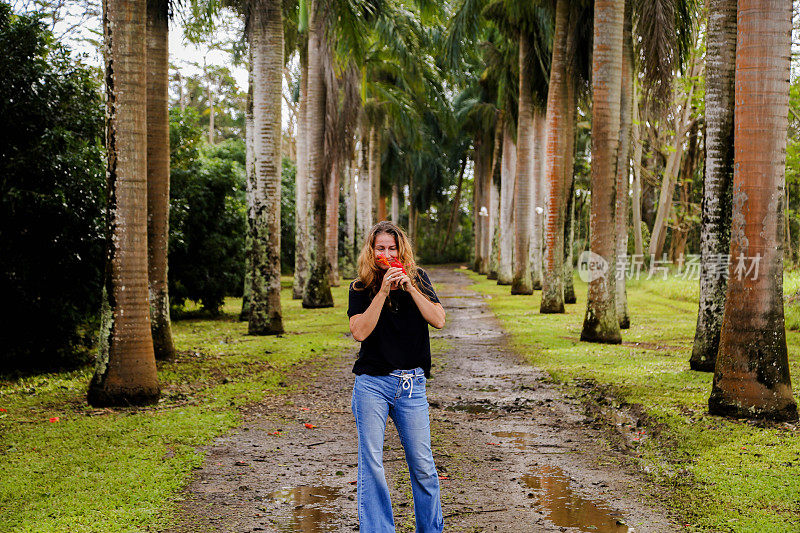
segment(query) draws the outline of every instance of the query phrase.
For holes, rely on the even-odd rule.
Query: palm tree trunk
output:
[[[511,287],[511,294],[529,295],[533,293],[530,256],[531,226],[531,210],[536,171],[534,154],[535,144],[535,108],[532,95],[529,63],[527,59],[530,49],[529,36],[524,32],[520,32],[519,47],[519,83],[518,118],[516,175],[514,194],[515,199],[514,208],[515,228],[514,251],[514,269]]]
[[[175,358],[175,350],[171,330],[167,271],[169,223],[170,156],[168,102],[169,98],[168,23],[167,2],[159,0],[147,0],[147,123],[148,261],[151,325],[155,357],[161,360]]]
[[[280,296],[280,224],[281,202],[281,102],[283,55],[284,51],[282,11],[280,2],[276,0],[261,0],[251,9],[247,28],[252,57],[254,82],[253,91],[253,169],[255,180],[253,190],[252,246],[250,250],[251,260],[251,291],[248,333],[252,335],[278,334],[284,332]]]
[[[305,286],[309,276],[308,244],[309,240],[308,229],[308,215],[309,211],[308,194],[308,121],[307,117],[308,101],[308,55],[307,42],[302,42],[299,47],[300,67],[300,97],[297,121],[297,166],[295,178],[295,260],[292,293],[292,299],[302,299]]]
[[[593,100],[591,170],[590,246],[592,261],[601,267],[597,270],[590,270],[586,313],[580,339],[588,342],[621,343],[621,337],[615,302],[615,217],[617,152],[619,147],[623,35],[625,0],[595,0],[592,86]]]
[[[254,212],[253,193],[255,186],[253,137],[254,133],[253,124],[253,70],[252,51],[248,50],[248,92],[245,115],[245,156],[246,190],[247,207],[245,247],[245,268],[242,306],[239,317],[239,321],[249,320],[250,312],[250,303],[252,283],[252,267],[250,250],[252,249],[252,227]]]
[[[380,184],[381,162],[380,133],[375,125],[372,125],[369,130],[369,136],[368,165],[371,196],[372,218],[373,224],[382,219],[379,206],[380,202]]]
[[[146,0],[105,0],[104,5],[104,38],[107,52],[105,77],[107,94],[106,107],[107,126],[106,135],[108,195],[107,218],[108,243],[99,347],[96,368],[88,390],[87,399],[92,406],[144,405],[157,402],[160,394],[149,317],[148,284],[147,207],[147,125]]]
[[[634,80],[633,87],[633,111],[632,144],[634,148],[633,163],[632,208],[632,221],[634,237],[634,253],[636,258],[643,257],[643,242],[641,226],[642,221],[641,206],[642,189],[641,186],[641,170],[643,147],[643,143],[640,133],[644,125],[640,124],[639,111],[639,103],[637,85]]]
[[[494,208],[494,189],[495,171],[499,172],[499,162],[501,143],[501,139],[502,133],[498,134],[498,127],[502,129],[502,125],[496,125],[491,148],[491,152],[486,154],[485,165],[483,192],[484,197],[483,204],[487,210],[487,215],[483,224],[481,233],[483,253],[480,273],[486,275],[488,279],[497,279],[491,277],[492,247],[492,238],[494,230],[493,224],[495,215]]]
[[[615,221],[616,227],[616,254],[615,261],[620,261],[627,257],[628,235],[628,196],[630,177],[630,147],[632,123],[633,101],[633,50],[631,12],[631,0],[626,0],[624,17],[621,95],[619,145],[617,158],[616,181]],[[615,279],[615,300],[617,317],[621,329],[628,329],[630,325],[630,318],[628,312],[626,288],[626,281],[624,269],[621,273],[611,272]],[[623,261],[622,265],[628,264]]]
[[[324,146],[326,95],[324,72],[324,61],[329,58],[325,51],[324,34],[321,6],[317,0],[310,2],[309,17],[308,57],[308,98],[307,123],[308,179],[308,195],[310,208],[308,254],[310,269],[309,278],[304,289],[302,307],[307,308],[333,307],[333,299],[330,287],[329,266],[326,253],[326,200],[324,162]]]
[[[499,218],[500,196],[500,184],[499,175],[497,178],[492,180],[490,197],[490,224],[489,269],[487,279],[497,280],[498,276],[499,235],[500,229]],[[499,174],[500,165],[498,164],[497,168]]]
[[[710,413],[738,417],[798,420],[797,406],[792,394],[785,332],[783,298],[783,230],[786,144],[787,139],[792,19],[792,3],[788,0],[739,0],[736,50],[733,201],[730,254],[732,258],[719,346],[709,406]],[[738,264],[742,259],[748,269],[758,260],[758,273],[742,272]]]
[[[473,151],[473,202],[474,246],[474,257],[472,270],[479,273],[482,250],[482,238],[481,240],[483,219],[480,208],[483,195],[482,190],[484,181],[481,175],[483,169],[482,158],[482,150],[480,137],[475,139]]]
[[[736,54],[737,0],[711,0],[709,10],[716,15],[709,18],[708,27],[706,62],[705,143],[706,149],[700,239],[701,254],[699,306],[697,324],[690,365],[693,370],[714,372],[724,309],[727,281],[716,258],[727,256],[730,250],[730,228],[732,201],[734,125],[734,83]]]
[[[396,182],[392,184],[391,209],[391,221],[395,224],[399,224],[400,209],[399,202],[399,187]]]
[[[511,122],[506,120],[504,125],[505,131],[503,137],[503,153],[501,163],[500,217],[499,224],[500,231],[498,253],[498,285],[511,285],[512,278],[514,222],[513,214],[514,210],[514,185],[516,173],[516,145],[513,139],[511,129]]]
[[[339,170],[339,161],[334,161],[329,177],[329,181],[327,185],[327,219],[326,226],[327,254],[330,267],[330,281],[331,287],[338,287],[340,283],[339,278],[338,257],[339,253],[338,246],[339,222],[339,183],[340,179]]]
[[[352,161],[348,161],[343,174],[345,181],[342,188],[343,200],[345,207],[345,226],[344,231],[345,235],[344,248],[341,253],[342,265],[341,274],[344,278],[349,279],[355,278],[357,274],[356,269],[355,243],[356,233],[356,202],[355,175]]]
[[[357,220],[358,224],[357,233],[357,246],[359,250],[362,246],[373,224],[371,201],[371,188],[369,180],[368,147],[368,136],[365,134],[361,134],[361,146],[357,156],[359,162],[357,198]]]
[[[534,126],[535,130],[534,139],[534,182],[532,187],[531,220],[532,227],[531,234],[531,247],[530,251],[532,284],[533,290],[541,290],[542,286],[543,229],[544,225],[544,198],[546,191],[545,183],[546,163],[546,132],[547,124],[546,113],[539,109],[534,112]]]
[[[570,8],[568,0],[558,0],[556,7],[554,43],[549,84],[546,117],[547,122],[546,159],[546,169],[547,193],[545,225],[542,283],[541,313],[564,313],[563,267],[564,247],[564,215],[563,202],[567,181],[565,160],[567,155],[568,130],[572,131],[569,119],[569,97],[570,73],[567,69],[568,59],[565,55],[569,29],[569,16]]]
[[[574,270],[573,266],[574,262],[573,252],[574,232],[575,201],[574,190],[575,179],[572,173],[567,190],[566,199],[564,245],[564,276],[563,280],[564,304],[572,304],[577,302],[574,286]]]

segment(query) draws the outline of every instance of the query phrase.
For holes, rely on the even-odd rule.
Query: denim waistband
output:
[[[413,378],[417,376],[424,375],[424,371],[419,367],[409,370],[395,370],[389,374],[390,376],[399,377],[402,381],[401,385],[403,390],[409,390],[409,399],[413,392]]]

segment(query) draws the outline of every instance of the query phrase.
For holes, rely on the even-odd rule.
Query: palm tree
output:
[[[730,247],[731,187],[733,178],[734,112],[734,81],[736,46],[736,27],[737,5],[736,0],[710,0],[709,11],[715,15],[708,20],[706,61],[705,142],[706,147],[702,210],[701,241],[700,296],[697,324],[690,365],[693,370],[714,372],[725,301],[727,278],[720,270],[717,259],[728,254]]]
[[[104,4],[104,32],[106,49],[107,133],[107,175],[109,191],[107,217],[109,235],[103,303],[100,344],[96,368],[87,393],[88,402],[95,406],[136,405],[155,403],[160,396],[149,317],[147,249],[147,102],[146,28],[147,12],[145,0],[107,0]]]
[[[281,174],[281,103],[284,39],[281,2],[272,0],[261,0],[257,2],[251,2],[246,27],[253,65],[253,170],[255,178],[252,194],[253,202],[252,208],[250,261],[251,283],[250,311],[248,333],[254,335],[278,334],[284,331],[282,320],[280,296],[280,224]]]
[[[729,273],[724,313],[709,409],[710,413],[730,416],[798,420],[797,407],[792,394],[785,333],[783,299],[783,231],[785,172],[785,152],[787,139],[792,18],[792,2],[785,0],[739,0],[735,76],[735,125],[732,225],[730,254],[733,260]],[[758,272],[741,271],[742,262],[749,269],[758,264]]]
[[[299,41],[300,75],[300,96],[297,126],[297,169],[295,179],[295,260],[292,293],[293,299],[302,299],[304,288],[309,275],[309,267],[307,247],[309,241],[307,220],[309,211],[307,190],[308,176],[307,119],[308,98],[307,93],[308,66],[307,35],[307,26],[300,32],[302,37]],[[300,3],[300,10],[305,10],[308,3],[304,1]]]
[[[572,169],[567,167],[568,145],[572,128],[572,112],[575,102],[570,100],[569,96],[573,80],[569,69],[568,44],[570,29],[570,3],[566,0],[558,0],[556,4],[555,23],[552,58],[546,111],[547,129],[546,147],[547,151],[545,178],[548,184],[546,205],[545,248],[543,259],[541,313],[564,313],[563,281],[564,233],[564,201],[567,177],[572,175]]]
[[[164,0],[147,0],[147,143],[148,265],[151,325],[155,357],[159,359],[170,359],[175,357],[175,349],[171,333],[170,310],[168,293],[167,268],[169,223],[169,183],[170,169],[168,99],[169,74],[168,47],[168,3]]]
[[[309,227],[308,256],[310,268],[310,275],[304,287],[302,306],[306,308],[333,307],[326,242],[327,238],[325,225],[327,212],[326,204],[325,183],[328,177],[325,170],[323,149],[325,144],[326,92],[325,79],[325,60],[330,61],[330,51],[325,34],[323,6],[316,0],[311,0],[309,7],[308,48],[307,110],[308,190],[309,212]]]
[[[631,0],[625,0],[625,8],[623,34],[623,43],[620,120],[619,145],[616,168],[616,189],[615,208],[616,238],[615,260],[627,256],[628,234],[628,199],[630,168],[630,152],[633,105],[633,85],[634,65],[631,11]],[[615,278],[615,300],[617,317],[621,329],[628,329],[630,325],[630,318],[628,314],[625,276],[616,271],[611,273]]]
[[[515,232],[513,256],[514,268],[511,287],[511,294],[529,295],[533,293],[530,256],[531,230],[531,216],[534,192],[536,186],[537,168],[534,152],[537,143],[542,143],[541,139],[535,139],[536,121],[541,111],[536,107],[531,82],[533,75],[530,57],[533,53],[531,36],[526,32],[520,32],[519,45],[519,107],[517,127],[517,147],[516,178],[514,184],[514,210]]]
[[[581,340],[593,342],[620,343],[621,339],[615,304],[615,214],[617,163],[617,153],[619,145],[622,59],[625,0],[595,0],[592,92],[593,102],[591,183],[590,248],[593,258],[600,266],[589,281],[586,316],[581,334]]]
[[[512,132],[513,125],[507,117],[504,121],[503,150],[501,165],[500,219],[499,220],[500,232],[498,252],[498,285],[510,285],[512,280],[512,263],[513,239],[515,223],[513,217],[513,195],[516,172],[516,145]]]

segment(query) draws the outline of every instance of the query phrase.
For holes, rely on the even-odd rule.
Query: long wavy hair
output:
[[[398,251],[398,259],[403,265],[413,285],[420,290],[418,270],[414,262],[414,257],[411,243],[407,235],[400,227],[389,221],[381,221],[374,225],[370,231],[360,252],[357,263],[358,277],[353,285],[354,289],[359,290],[369,289],[370,297],[374,297],[380,289],[385,271],[378,266],[374,249],[376,237],[381,234],[389,234],[394,238]],[[423,291],[419,291],[423,294],[428,295]]]

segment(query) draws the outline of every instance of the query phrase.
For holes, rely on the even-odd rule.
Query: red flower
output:
[[[306,423],[304,424],[306,428],[311,429],[318,427],[310,423]]]
[[[51,417],[49,420],[49,422],[54,423],[59,421],[59,417]]]

